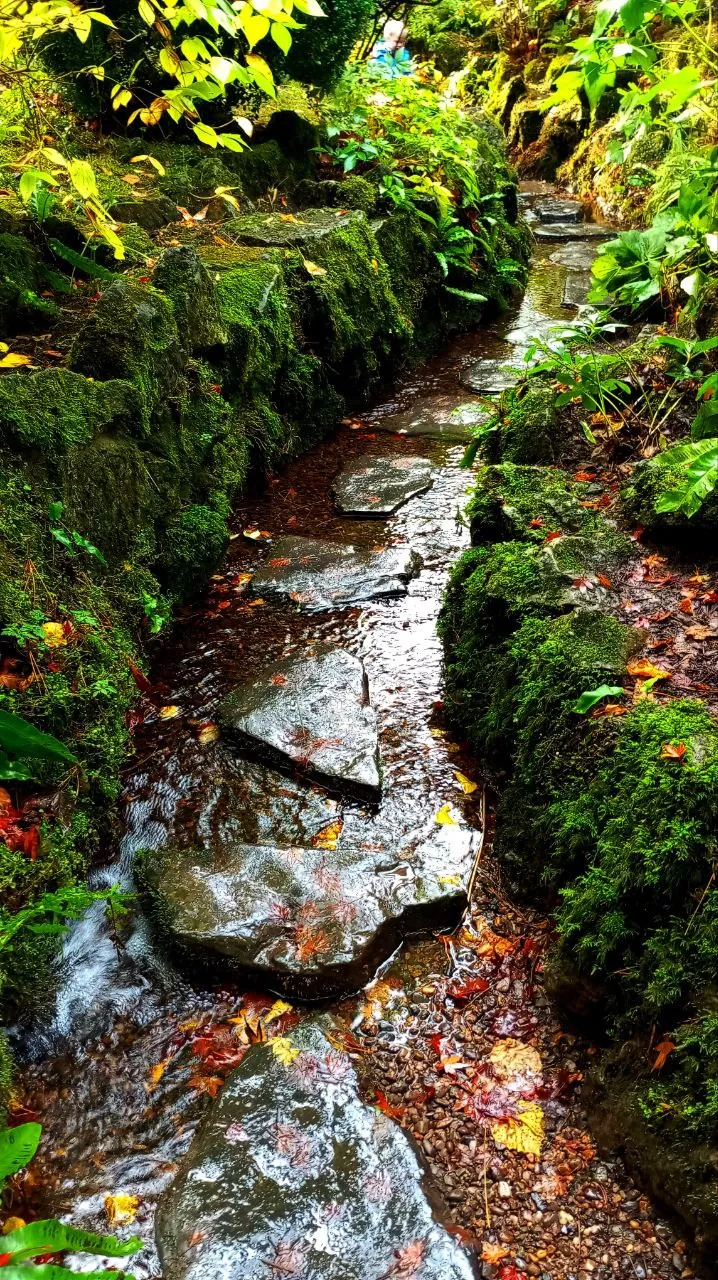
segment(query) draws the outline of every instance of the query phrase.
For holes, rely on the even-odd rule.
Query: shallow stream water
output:
[[[183,611],[155,658],[148,695],[139,699],[135,719],[136,756],[125,775],[122,842],[117,861],[95,872],[95,883],[131,884],[135,851],[167,845],[221,847],[225,840],[305,846],[331,822],[343,820],[342,839],[392,852],[392,875],[408,874],[402,852],[416,829],[431,826],[443,805],[482,837],[483,788],[465,794],[455,774],[482,782],[477,767],[443,728],[440,646],[435,627],[449,567],[469,539],[460,514],[471,476],[460,467],[464,444],[432,434],[432,426],[475,399],[459,382],[476,359],[515,359],[531,339],[575,314],[561,305],[567,279],[586,262],[557,242],[538,243],[525,297],[487,328],[463,338],[401,382],[388,398],[287,468],[237,509],[228,560],[203,599]],[[472,924],[509,941],[472,952],[450,942],[411,942],[393,964],[374,998],[346,999],[336,1010],[373,1062],[375,1082],[396,1099],[395,1113],[419,1139],[461,1231],[494,1247],[489,1276],[505,1261],[545,1280],[688,1275],[683,1248],[632,1185],[621,1165],[596,1161],[579,1101],[569,1094],[586,1051],[556,1026],[535,974],[546,925],[503,900],[489,859],[476,874]],[[211,1097],[198,1080],[193,1034],[224,1025],[243,1005],[243,991],[179,969],[163,956],[141,914],[114,935],[98,907],[67,937],[55,1009],[16,1031],[26,1059],[26,1105],[45,1125],[42,1153],[22,1191],[32,1211],[61,1216],[92,1229],[108,1229],[107,1195],[139,1196],[134,1226],[148,1246],[130,1270],[142,1279],[161,1275],[152,1237],[157,1196],[170,1184]],[[385,788],[379,806],[343,799],[227,750],[211,733],[221,696],[269,660],[311,654],[331,643],[363,658],[379,723]],[[531,1030],[543,1047],[547,1078],[547,1158],[538,1170],[511,1153],[486,1153],[486,1131],[440,1139],[452,1127],[441,1111],[443,1087],[419,1088],[424,1036],[520,1036]],[[282,533],[368,547],[407,543],[424,558],[405,596],[333,612],[310,613],[251,596],[246,582]],[[349,458],[368,456],[425,456],[436,466],[435,484],[387,521],[348,519],[335,513],[331,482]],[[460,1029],[447,1018],[444,1005],[449,974],[474,974],[483,965],[494,987],[480,1011],[472,1004]]]

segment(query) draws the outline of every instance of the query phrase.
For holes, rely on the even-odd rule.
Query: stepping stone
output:
[[[567,277],[565,282],[561,304],[562,308],[575,308],[586,304],[588,293],[592,284],[592,277],[590,273],[571,272]]]
[[[583,223],[584,213],[583,205],[579,201],[556,199],[548,199],[534,205],[534,210],[538,220],[543,223]]]
[[[345,607],[375,599],[405,595],[410,580],[420,571],[422,558],[405,545],[376,550],[298,537],[282,537],[272,545],[271,558],[253,575],[252,590],[256,596],[275,596],[289,599],[306,612]]]
[[[550,256],[549,262],[566,267],[571,270],[582,271],[589,271],[595,259],[597,250],[593,244],[578,241],[566,245],[554,251]]]
[[[384,518],[393,514],[411,498],[428,490],[434,482],[434,471],[430,461],[421,457],[394,457],[357,458],[346,465],[334,481],[333,494],[337,510],[344,515],[362,518]]]
[[[342,847],[342,833],[329,825],[316,841],[325,848],[253,845],[227,840],[215,850],[165,848],[155,853],[143,874],[162,934],[194,970],[199,957],[210,969],[262,984],[293,998],[315,1000],[341,996],[361,988],[407,936],[455,926],[464,908],[476,847],[476,832],[461,826],[441,827],[431,818],[429,830],[417,831],[414,850],[397,855],[393,848],[385,852],[355,838]]]
[[[450,409],[439,403],[428,401],[414,408],[372,421],[372,428],[409,437],[428,438],[453,442],[467,442],[472,439],[474,428],[488,420],[489,416],[487,410],[473,402],[457,405]]]
[[[536,240],[540,242],[585,241],[600,241],[612,239],[617,234],[614,230],[591,223],[569,224],[570,223],[552,224],[534,223],[531,228]]]
[[[395,1122],[361,1098],[356,1072],[348,1056],[334,1048],[324,1031],[332,1033],[329,1019],[311,1019],[289,1034],[292,1048],[300,1051],[291,1063],[281,1062],[269,1043],[250,1048],[238,1069],[232,1072],[191,1145],[177,1178],[160,1201],[155,1234],[165,1280],[279,1280],[284,1277],[329,1280],[470,1280],[477,1274],[462,1246],[437,1219],[435,1194],[425,1188],[416,1145]]]
[[[500,394],[517,383],[521,375],[519,371],[511,371],[511,361],[517,358],[512,355],[499,359],[482,359],[474,362],[461,374],[460,381],[462,386],[475,393],[488,396]]]
[[[339,648],[316,657],[293,659],[269,665],[258,676],[237,688],[221,702],[218,718],[226,739],[242,747],[250,746],[283,766],[297,768],[305,774],[340,790],[378,798],[381,786],[376,715],[369,703],[368,683],[362,660]]]

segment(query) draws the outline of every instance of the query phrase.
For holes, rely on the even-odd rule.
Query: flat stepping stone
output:
[[[244,748],[249,746],[283,766],[292,768],[342,791],[378,798],[381,787],[376,714],[369,703],[368,682],[362,660],[339,648],[316,657],[292,659],[267,666],[258,676],[235,689],[220,705],[218,718],[224,738]]]
[[[591,243],[577,241],[563,246],[550,254],[549,262],[577,271],[590,271],[596,256],[596,247]]]
[[[613,230],[591,223],[571,223],[553,224],[535,223],[531,228],[536,240],[542,242],[583,241],[599,241],[613,239],[617,233]]]
[[[474,393],[488,396],[497,395],[514,386],[521,376],[520,371],[512,371],[511,364],[512,356],[499,359],[482,359],[472,363],[461,375],[460,380],[461,385]]]
[[[288,599],[306,612],[346,607],[376,599],[400,596],[406,593],[409,581],[420,571],[422,559],[407,546],[397,546],[376,550],[299,537],[282,537],[272,544],[271,558],[252,576],[252,591],[257,597],[273,596]]]
[[[588,293],[592,285],[592,277],[590,273],[570,272],[565,282],[561,304],[562,308],[574,308],[585,305]]]
[[[431,829],[418,832],[414,849],[397,856],[393,849],[368,851],[355,839],[343,850],[341,831],[330,824],[317,838],[318,847],[277,847],[224,840],[218,851],[168,848],[157,852],[144,876],[161,930],[174,949],[195,968],[198,957],[212,970],[257,982],[292,998],[315,1000],[341,996],[361,988],[407,936],[455,926],[464,910],[476,845],[476,832],[461,826],[441,827],[431,818]]]
[[[333,209],[309,209],[291,216],[294,220],[288,220],[288,215],[270,214],[253,214],[233,220],[225,225],[230,230],[234,243],[249,246],[272,248],[303,248],[322,240],[344,227],[358,221],[365,221],[365,215],[358,211],[340,213]]]
[[[451,408],[429,401],[408,410],[372,421],[372,428],[413,438],[426,438],[463,443],[472,439],[474,428],[489,420],[489,412],[474,402],[456,405]]]
[[[434,471],[430,461],[421,457],[393,457],[358,458],[348,463],[334,481],[333,492],[336,509],[342,514],[360,518],[385,518],[393,514],[410,499],[428,490],[434,482]]]
[[[155,1233],[165,1280],[276,1280],[286,1277],[326,1280],[472,1280],[476,1273],[464,1249],[437,1219],[434,1201],[425,1188],[417,1147],[395,1122],[361,1098],[356,1072],[348,1056],[334,1048],[322,1030],[332,1026],[327,1020],[311,1019],[289,1034],[292,1050],[299,1050],[291,1062],[282,1062],[269,1043],[251,1047],[239,1067],[231,1073],[191,1145],[178,1175],[160,1202]]]
[[[584,208],[580,201],[561,199],[545,199],[534,205],[534,211],[538,220],[543,223],[579,223],[584,221]]]

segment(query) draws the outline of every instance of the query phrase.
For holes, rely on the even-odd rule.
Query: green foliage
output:
[[[306,24],[304,29],[293,34],[292,46],[287,53],[282,69],[283,74],[294,80],[328,90],[338,79],[355,45],[364,34],[374,12],[371,0],[327,0],[323,7],[327,16],[327,21]]]
[[[0,779],[28,780],[32,775],[23,762],[28,759],[55,760],[73,764],[77,763],[76,759],[65,745],[52,736],[39,730],[24,718],[0,709]]]
[[[596,689],[584,691],[577,700],[573,707],[573,711],[577,714],[584,715],[595,708],[604,698],[609,697],[613,698],[621,696],[624,692],[623,686],[611,686],[603,684]]]
[[[690,518],[698,512],[707,496],[713,492],[718,481],[718,438],[707,438],[668,448],[656,457],[657,464],[666,468],[679,468],[683,473],[680,483],[660,496],[655,509],[660,513],[680,511]]]
[[[35,1154],[39,1143],[42,1131],[41,1125],[37,1123],[26,1123],[10,1129],[0,1130],[0,1185],[7,1178],[15,1174],[28,1164]]]

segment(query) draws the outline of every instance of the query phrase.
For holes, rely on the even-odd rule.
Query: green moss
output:
[[[226,392],[233,394],[241,393],[246,399],[271,398],[279,370],[283,367],[295,345],[290,306],[283,275],[280,266],[274,262],[260,259],[221,273],[216,285],[220,317],[228,336],[225,372],[222,382]]]
[[[403,312],[415,327],[420,349],[432,345],[443,322],[439,306],[442,283],[440,268],[434,253],[432,239],[426,223],[411,209],[402,209],[381,220],[375,229],[376,239],[387,265],[392,287]]]
[[[21,329],[36,329],[45,325],[57,314],[57,309],[53,302],[43,298],[37,292],[42,286],[42,269],[38,253],[28,241],[22,237],[8,233],[0,235],[0,337],[11,335]]]
[[[514,539],[529,539],[536,542],[542,542],[549,532],[584,533],[605,528],[605,522],[599,513],[588,510],[580,504],[586,495],[586,486],[571,481],[563,471],[505,463],[483,467],[477,475],[476,486],[468,502],[465,513],[470,522],[472,543],[476,545]]]
[[[189,247],[168,248],[162,255],[154,272],[154,285],[172,301],[175,319],[182,342],[194,351],[212,348],[227,341],[227,333],[221,321],[213,282],[206,268],[195,251]]]
[[[158,563],[158,574],[174,592],[185,598],[199,590],[222,562],[228,543],[228,530],[226,522],[221,514],[203,505],[193,505],[168,523],[161,541]]]
[[[661,464],[654,458],[637,464],[633,469],[628,483],[621,492],[621,500],[623,517],[627,524],[644,528],[655,536],[667,538],[685,538],[703,536],[708,532],[714,533],[718,524],[718,495],[714,492],[709,494],[696,514],[690,518],[680,511],[661,512],[657,509],[660,499],[671,490],[685,485],[685,471],[680,467]]]
[[[6,1120],[8,1105],[12,1096],[14,1075],[14,1065],[12,1056],[4,1029],[0,1028],[0,1123],[4,1124]]]
[[[0,379],[0,429],[5,445],[23,450],[43,449],[49,461],[69,447],[89,442],[97,433],[110,430],[132,434],[142,416],[143,407],[139,392],[128,380],[113,379],[104,383],[92,383],[79,374],[61,369],[50,369],[26,374],[17,374]]]
[[[171,304],[161,293],[149,286],[120,279],[108,287],[73,343],[69,364],[73,370],[98,380],[125,379],[133,382],[140,393],[143,407],[142,424],[148,429],[151,412],[160,403],[177,394],[185,360]]]
[[[510,393],[504,399],[500,432],[497,437],[498,451],[502,461],[524,464],[554,462],[560,457],[566,441],[566,413],[558,414],[555,405],[556,393],[552,388],[539,382],[535,382]]]

